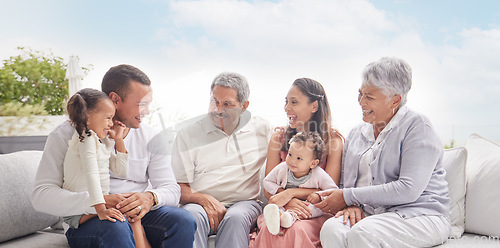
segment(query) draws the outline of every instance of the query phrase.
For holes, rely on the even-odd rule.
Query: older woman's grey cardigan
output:
[[[449,216],[449,201],[447,183],[445,179],[445,171],[442,166],[443,148],[442,144],[427,118],[403,106],[396,114],[384,130],[387,134],[384,139],[373,140],[373,126],[367,123],[363,123],[352,130],[345,143],[343,155],[341,185],[345,202],[349,205],[361,205],[366,204],[374,208],[384,207],[386,211],[397,212],[403,219],[421,215],[436,215]],[[355,188],[358,172],[359,163],[363,153],[375,143],[380,141],[373,150],[375,160],[370,165],[372,177],[372,185],[363,187]]]

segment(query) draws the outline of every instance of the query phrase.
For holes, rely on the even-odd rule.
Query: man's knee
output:
[[[198,230],[205,230],[209,233],[210,229],[208,217],[204,209],[201,205],[195,204],[187,204],[182,207],[182,209],[186,210],[190,214],[193,219],[195,223],[195,229]]]
[[[81,225],[78,229],[74,229],[70,228],[66,233],[67,240],[71,247],[135,247],[132,229],[128,221],[121,222],[121,221],[112,222],[108,221],[101,221],[97,218],[94,218]]]
[[[228,210],[223,219],[221,225],[229,225],[227,226],[238,228],[238,226],[244,229],[250,229],[251,225],[255,222],[258,216],[260,215],[261,211],[258,206],[253,206],[249,207],[233,207]]]
[[[243,211],[237,210],[239,211],[228,211],[224,217],[224,219],[226,222],[233,223],[243,223],[248,222],[249,218],[247,214],[246,215]]]
[[[112,222],[108,221],[101,221],[102,226],[100,229],[103,234],[103,235],[107,236],[108,235],[118,235],[123,236],[128,235],[132,235],[133,232],[131,227],[128,221],[121,222],[121,221]]]
[[[172,221],[176,222],[179,227],[191,229],[196,230],[196,221],[192,213],[184,209],[176,207],[171,207],[169,208],[168,209],[169,214],[171,217]]]

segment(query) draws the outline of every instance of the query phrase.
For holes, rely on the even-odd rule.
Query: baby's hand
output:
[[[321,201],[321,198],[318,193],[314,193],[310,194],[307,198],[307,201],[313,204],[315,204]]]

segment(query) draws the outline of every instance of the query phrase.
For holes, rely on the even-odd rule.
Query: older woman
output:
[[[363,79],[358,98],[362,111],[364,123],[356,127],[350,132],[344,147],[342,166],[342,175],[343,189],[324,194],[328,198],[315,205],[324,211],[335,213],[337,218],[331,218],[324,223],[320,235],[322,247],[426,247],[440,244],[446,240],[450,232],[448,187],[445,178],[445,172],[442,166],[443,146],[427,118],[405,107],[407,94],[411,87],[412,75],[410,66],[399,58],[383,58],[366,66],[363,73]]]

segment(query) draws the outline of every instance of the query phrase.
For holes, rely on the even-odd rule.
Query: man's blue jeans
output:
[[[148,240],[152,247],[192,247],[196,228],[196,223],[192,215],[186,210],[176,207],[162,207],[156,210],[151,211],[144,216],[141,221]],[[97,218],[93,218],[80,225],[78,229],[70,229],[65,233],[70,247],[87,248],[94,247],[105,248],[112,247],[135,248],[135,243],[131,226],[128,221],[122,222],[118,221],[114,222],[106,221],[102,221]]]

